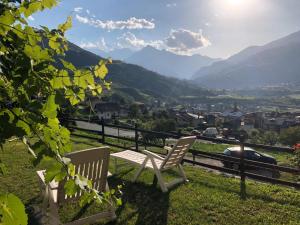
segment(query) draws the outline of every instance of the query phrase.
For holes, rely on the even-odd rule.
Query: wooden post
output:
[[[241,150],[240,161],[240,173],[241,181],[240,185],[241,189],[241,199],[245,199],[246,197],[246,192],[245,177],[245,173],[244,156],[244,144],[242,141],[240,145]]]
[[[178,138],[181,138],[182,135],[181,130],[180,128],[178,131]]]
[[[120,135],[119,130],[119,126],[117,132],[118,130],[118,144],[119,142],[120,138],[119,140]]]
[[[244,156],[245,158],[244,151],[244,142],[245,142],[247,138],[247,134],[243,129],[240,134],[240,146],[241,150],[240,159],[240,178],[241,176],[240,187],[241,191],[240,195],[241,199],[246,199],[246,187],[245,180],[246,178],[245,173]]]
[[[138,151],[139,151],[138,144],[138,138],[139,138],[137,129],[138,127],[136,122],[135,124],[135,150]]]
[[[105,144],[105,131],[104,120],[102,117],[101,121],[102,131],[102,143]]]

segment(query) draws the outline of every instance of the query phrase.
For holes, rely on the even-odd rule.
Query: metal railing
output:
[[[266,171],[274,172],[276,174],[283,172],[296,175],[300,175],[300,170],[297,168],[282,166],[249,160],[244,158],[243,150],[245,146],[269,150],[275,150],[279,152],[292,152],[292,148],[270,146],[250,143],[220,139],[197,136],[197,139],[209,141],[216,143],[223,143],[228,144],[241,145],[242,153],[240,157],[233,157],[218,153],[212,153],[194,149],[190,149],[189,152],[193,157],[185,157],[182,162],[223,172],[241,177],[241,196],[244,196],[246,192],[245,179],[249,178],[264,182],[292,187],[300,190],[300,183],[296,182],[288,181],[271,177],[260,175],[252,172],[248,172],[245,168],[249,167]],[[129,148],[136,151],[139,151],[139,146],[148,147],[163,147],[165,143],[159,144],[146,141],[140,138],[143,134],[150,134],[158,137],[178,139],[179,138],[186,135],[179,133],[172,133],[153,131],[142,129],[137,126],[138,125],[132,126],[117,125],[106,123],[102,120],[92,120],[64,118],[64,122],[75,122],[79,121],[97,124],[97,125],[101,126],[101,130],[93,130],[77,127],[73,125],[67,127],[70,129],[82,131],[84,132],[98,135],[97,137],[73,133],[77,136],[100,141],[99,142],[123,149],[127,149]],[[127,131],[132,131],[132,137],[127,137],[105,133],[106,127],[119,129]],[[221,161],[224,164],[231,164],[236,166],[231,168],[214,165],[197,160],[199,157],[209,159]],[[109,143],[106,139],[106,137],[126,141],[133,144],[130,146],[120,145],[113,143]],[[161,152],[163,156],[167,152]]]

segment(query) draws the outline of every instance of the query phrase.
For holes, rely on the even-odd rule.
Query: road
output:
[[[105,130],[105,134],[113,135],[118,136],[118,135],[120,136],[132,138],[135,137],[135,133],[134,131],[124,130],[116,128],[109,127],[105,126],[104,128]],[[81,121],[76,121],[76,125],[77,127],[86,129],[97,130],[102,131],[102,126],[94,123],[90,123]]]

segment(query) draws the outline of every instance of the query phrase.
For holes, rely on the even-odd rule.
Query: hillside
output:
[[[114,61],[112,65],[108,65],[109,69],[109,73],[107,77],[107,81],[112,81],[113,87],[119,88],[123,88],[128,91],[128,87],[129,88],[135,89],[142,94],[145,94],[155,98],[176,98],[180,96],[194,96],[211,95],[211,92],[188,83],[188,82],[166,77],[153,72],[136,65],[124,63],[120,61]],[[83,49],[74,44],[70,43],[69,45],[69,49],[66,54],[66,60],[71,62],[78,67],[82,67],[94,65],[98,63],[102,58],[99,56]]]
[[[214,63],[210,66],[200,69],[193,77],[196,83],[209,88],[222,88],[235,89],[252,88],[268,86],[276,86],[286,84],[292,84],[300,81],[300,31],[262,46],[252,46],[225,60]]]
[[[178,55],[165,50],[159,50],[150,46],[147,46],[139,51],[132,54],[129,58],[125,59],[126,62],[136,64],[148,69],[170,77],[174,77],[180,79],[190,79],[193,74],[202,67],[207,66],[219,59],[210,58],[206,56],[196,55],[188,56],[182,55]]]

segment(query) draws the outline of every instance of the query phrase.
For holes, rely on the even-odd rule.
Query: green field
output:
[[[188,184],[181,185],[175,188],[168,193],[164,194],[156,187],[152,186],[153,174],[148,171],[144,172],[136,185],[130,181],[135,171],[133,166],[128,166],[120,170],[120,172],[109,179],[110,186],[114,187],[119,184],[123,184],[123,204],[117,211],[118,220],[112,224],[222,224],[288,224],[293,225],[300,224],[300,195],[299,191],[274,185],[260,184],[262,183],[251,181],[247,181],[247,200],[241,200],[239,196],[240,184],[238,179],[223,176],[214,174],[201,169],[190,166],[184,166],[190,181]],[[16,141],[8,143],[4,146],[4,150],[0,152],[0,157],[9,169],[7,174],[0,177],[0,193],[11,192],[17,195],[25,202],[28,214],[30,215],[30,224],[38,224],[34,217],[34,209],[38,209],[41,203],[41,199],[37,177],[35,173],[37,169],[31,164],[32,157],[26,150],[22,143]],[[72,137],[74,151],[96,146],[102,146],[97,141],[93,141],[82,138]],[[80,211],[76,203],[61,208],[60,212],[62,221],[67,221]],[[92,204],[84,214],[92,213],[100,208]],[[175,173],[172,172],[165,174],[167,179],[173,177]],[[221,147],[214,147],[221,150]],[[114,172],[111,166],[110,171]]]

